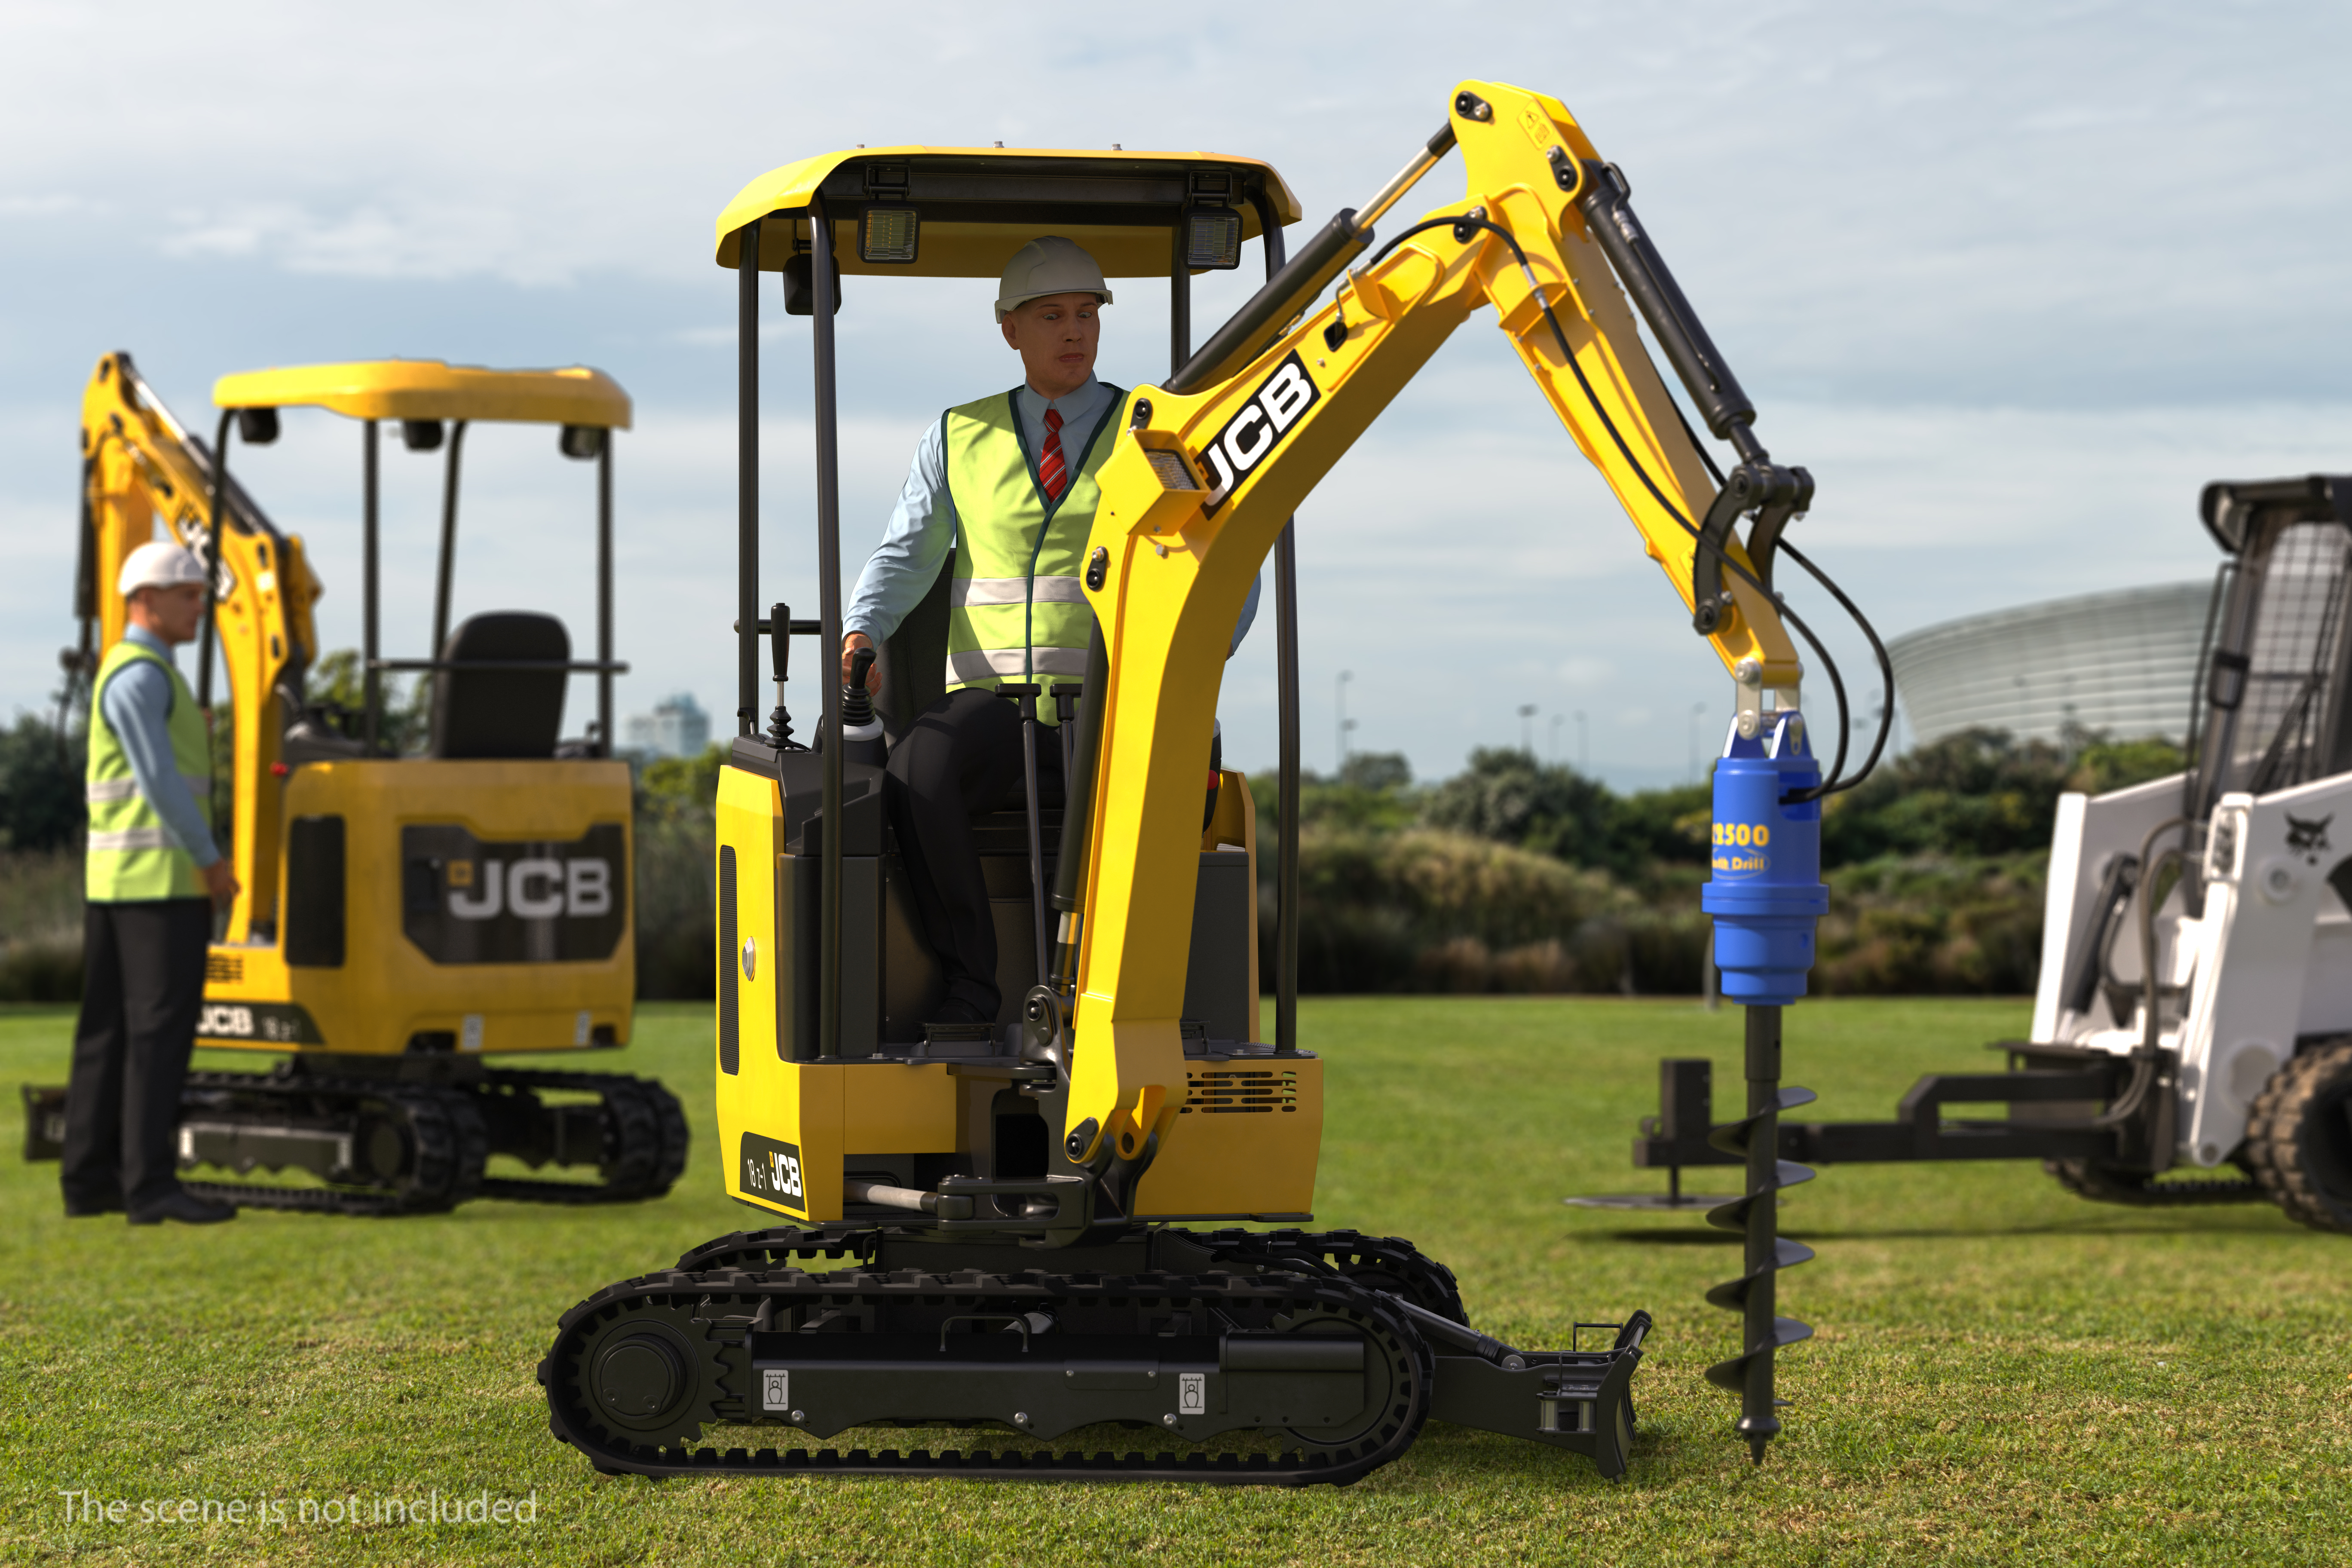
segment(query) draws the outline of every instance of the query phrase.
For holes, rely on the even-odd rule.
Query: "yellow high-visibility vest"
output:
[[[171,662],[127,637],[108,652],[92,687],[89,708],[89,754],[86,781],[89,826],[85,898],[91,902],[138,901],[203,896],[204,890],[192,854],[173,837],[160,813],[139,793],[125,748],[104,717],[102,697],[109,679],[133,661],[144,658],[162,667],[171,678],[173,698],[168,722],[175,767],[200,801],[209,795],[211,784],[210,741],[194,695]]]
[[[1068,481],[1058,502],[1045,496],[1009,392],[952,408],[943,416],[945,469],[958,520],[954,575],[950,587],[946,687],[950,691],[965,686],[1079,679],[1084,674],[1093,615],[1083,587],[1084,554],[1099,500],[1098,473],[1126,415],[1127,393],[1112,387],[1112,405],[1078,450],[1068,445],[1076,432],[1062,431]],[[1046,723],[1057,722],[1052,702],[1040,700],[1038,716]]]

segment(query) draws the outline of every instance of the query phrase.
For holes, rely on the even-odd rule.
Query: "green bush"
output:
[[[1998,857],[1916,856],[1886,858],[1828,871],[1832,908],[1821,924],[1811,989],[1821,994],[2016,994],[2033,991],[2038,975],[2046,868],[2045,851]]]
[[[0,850],[49,851],[75,845],[86,821],[83,792],[87,739],[78,728],[61,737],[53,725],[36,716],[21,713],[13,728],[0,731]]]
[[[1308,993],[1696,992],[1706,931],[1692,892],[1682,908],[1654,908],[1602,872],[1466,834],[1424,826],[1394,833],[1317,826],[1302,831],[1299,984]],[[1274,902],[1272,847],[1261,842],[1261,973],[1273,973]]]
[[[714,905],[715,795],[724,749],[715,743],[698,758],[653,760],[638,771],[635,796],[637,994],[647,999],[704,1000],[714,996],[716,937]]]
[[[79,849],[58,848],[33,852],[0,849],[0,1002],[69,1002],[79,1000],[81,988],[81,942],[84,868]]]
[[[1416,789],[1397,758],[1358,757],[1341,779],[1302,778],[1300,988],[1307,992],[1606,992],[1692,994],[1702,988],[1708,922],[1697,905],[1706,875],[1710,789],[1703,784],[1617,795],[1597,783],[1516,750],[1481,749],[1456,779]],[[1832,797],[1824,812],[1823,858],[1831,899],[1811,986],[1817,994],[2019,994],[2033,990],[2038,974],[2047,844],[2062,791],[2103,793],[2180,771],[2181,752],[2161,739],[2118,742],[2078,734],[2067,749],[1980,730],[1947,738],[1884,764],[1862,788]],[[1262,973],[1273,974],[1276,789],[1270,773],[1253,780],[1261,826]]]

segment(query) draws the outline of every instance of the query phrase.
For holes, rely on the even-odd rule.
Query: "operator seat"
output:
[[[950,601],[957,554],[950,546],[929,591],[880,647],[877,658],[880,684],[877,705],[889,743],[895,746],[922,712],[944,695]]]
[[[556,754],[569,674],[562,668],[464,668],[435,671],[430,718],[430,755],[436,759],[550,759]],[[440,652],[441,660],[469,665],[492,665],[510,661],[562,664],[570,660],[570,642],[562,621],[533,612],[504,611],[475,615],[459,625]]]

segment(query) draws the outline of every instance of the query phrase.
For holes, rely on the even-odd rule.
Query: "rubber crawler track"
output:
[[[443,1086],[226,1072],[192,1072],[187,1076],[184,1111],[257,1114],[331,1123],[349,1120],[356,1113],[389,1118],[400,1131],[408,1152],[404,1173],[382,1188],[342,1185],[292,1187],[214,1181],[191,1181],[183,1184],[197,1194],[253,1207],[372,1217],[444,1211],[478,1194],[488,1150],[485,1126],[469,1091]]]
[[[684,1171],[690,1139],[683,1110],[676,1097],[657,1081],[604,1073],[495,1068],[486,1075],[486,1089],[492,1092],[557,1090],[595,1093],[602,1099],[606,1125],[604,1159],[601,1163],[598,1184],[487,1176],[480,1184],[480,1196],[514,1201],[579,1205],[647,1201],[666,1194]]]
[[[1279,1270],[1332,1274],[1397,1296],[1457,1323],[1468,1323],[1454,1276],[1445,1266],[1421,1254],[1411,1241],[1396,1237],[1371,1237],[1351,1230],[1310,1233],[1294,1229],[1255,1233],[1236,1228],[1203,1233],[1168,1227],[1157,1234],[1182,1237],[1213,1254],[1213,1267],[1254,1273]],[[877,1228],[838,1225],[825,1229],[782,1226],[720,1237],[687,1252],[677,1262],[679,1270],[702,1270],[729,1268],[760,1269],[872,1261],[880,1230]]]
[[[1428,1347],[1382,1293],[1339,1279],[1297,1275],[1118,1276],[837,1271],[719,1269],[667,1271],[610,1286],[566,1313],[538,1376],[549,1395],[552,1435],[582,1450],[598,1470],[662,1476],[706,1474],[862,1474],[1024,1479],[1171,1480],[1266,1485],[1349,1484],[1395,1458],[1412,1443],[1427,1418],[1434,1363]],[[1276,1331],[1302,1315],[1345,1319],[1387,1378],[1387,1395],[1354,1440],[1330,1447],[1302,1447],[1274,1455],[1229,1451],[1045,1453],[693,1446],[707,1424],[753,1422],[795,1430],[753,1409],[750,1396],[755,1322],[786,1312],[824,1313],[828,1322],[889,1321],[893,1332],[946,1327],[960,1317],[1080,1313],[1097,1319],[1185,1317],[1245,1330]],[[692,1352],[691,1388],[634,1432],[590,1398],[586,1371],[601,1347],[627,1336],[659,1335]]]
[[[184,1113],[336,1125],[359,1117],[390,1120],[398,1129],[406,1152],[401,1175],[385,1184],[286,1186],[209,1180],[185,1182],[188,1190],[242,1206],[367,1217],[439,1213],[477,1197],[574,1205],[644,1201],[665,1195],[684,1170],[690,1136],[677,1098],[656,1081],[607,1073],[489,1068],[476,1083],[434,1085],[375,1079],[232,1072],[190,1072]],[[600,1102],[604,1138],[595,1183],[485,1176],[490,1144],[483,1107],[495,1097],[534,1095],[541,1089],[595,1094]]]

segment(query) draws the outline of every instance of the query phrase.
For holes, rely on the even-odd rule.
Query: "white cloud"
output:
[[[215,374],[246,365],[404,352],[485,363],[599,363],[636,394],[641,427],[621,445],[622,637],[632,694],[693,689],[714,712],[732,708],[733,279],[710,265],[713,216],[747,178],[794,157],[863,142],[1222,147],[1271,158],[1300,194],[1310,223],[1369,193],[1433,129],[1455,79],[1496,68],[1564,99],[1632,178],[1642,212],[1753,397],[1773,453],[1815,470],[1822,500],[1797,532],[1891,633],[1999,605],[2210,571],[2190,508],[2206,479],[2342,468],[2352,376],[2326,346],[2352,330],[2341,268],[2352,167],[2313,126],[2352,38],[2342,9],[1811,4],[1595,5],[1545,30],[1520,5],[1411,6],[1196,6],[1180,37],[1160,13],[1110,11],[1040,46],[1018,24],[1044,8],[501,5],[420,1],[387,11],[231,0],[205,11],[20,3],[0,60],[0,711],[37,703],[65,639],[74,468],[70,402],[96,352],[127,344],[188,415]],[[1486,323],[1474,322],[1402,395],[1300,513],[1308,762],[1328,766],[1332,673],[1355,668],[1359,746],[1407,752],[1423,775],[1447,771],[1475,743],[1515,743],[1518,703],[1590,711],[1596,765],[1682,771],[1688,709],[1725,689],[1673,594]],[[853,573],[880,526],[916,433],[941,406],[1011,381],[972,284],[853,280],[842,318],[845,555]],[[580,478],[535,433],[472,443],[460,594],[541,595],[584,636]],[[768,290],[767,593],[812,602],[805,331]],[[329,434],[307,444],[289,438],[251,463],[257,493],[320,550],[331,643],[355,641],[355,442]],[[1272,639],[1261,631],[1227,671],[1225,715],[1238,759],[1272,756]],[[1162,293],[1122,282],[1105,365],[1129,380],[1159,372]],[[388,458],[405,538],[387,594],[421,605],[431,466]],[[1247,294],[1246,273],[1202,280],[1198,331]],[[1867,661],[1842,630],[1832,644],[1867,708]],[[1407,205],[1450,199],[1461,176],[1448,163]],[[1224,36],[1285,69],[1237,68]]]

